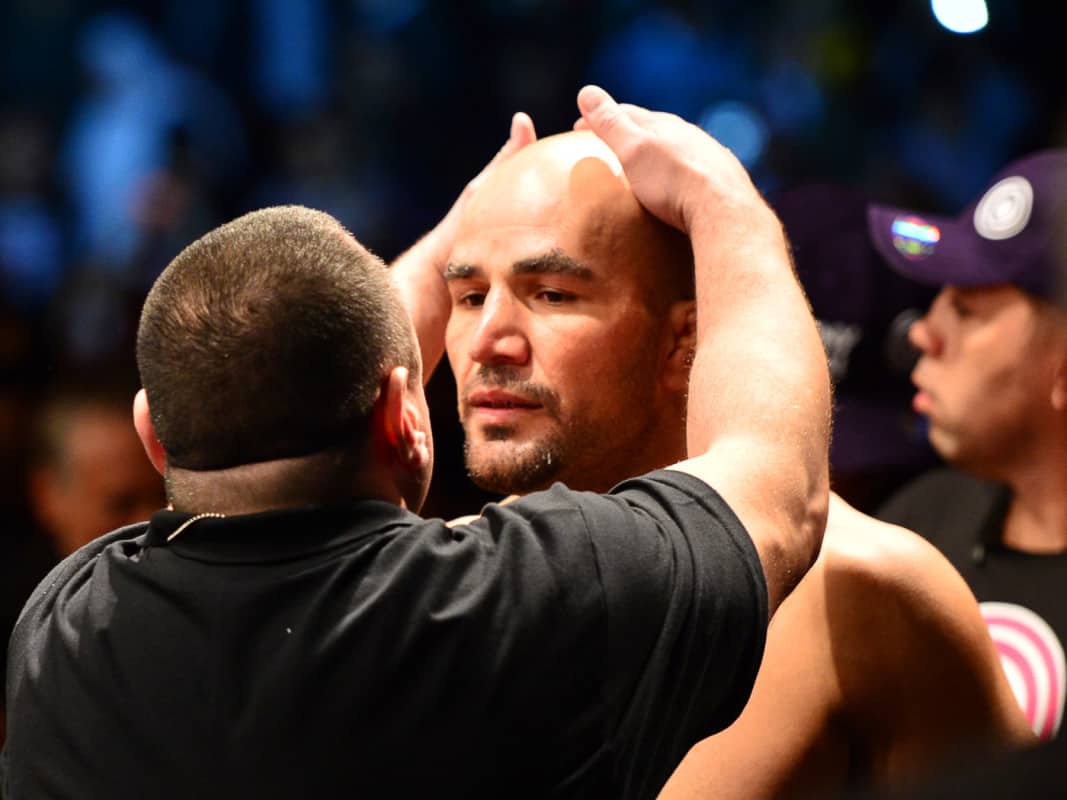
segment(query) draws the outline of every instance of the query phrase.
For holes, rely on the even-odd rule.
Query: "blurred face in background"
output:
[[[944,287],[934,300],[926,315],[912,325],[909,338],[922,354],[911,376],[917,390],[912,407],[929,420],[929,441],[944,459],[958,466],[985,477],[1000,479],[1015,466],[1024,462],[1050,430],[1056,417],[1056,385],[1064,354],[1065,325],[1061,313],[1010,285],[974,288]]]
[[[97,537],[120,526],[144,520],[166,504],[162,478],[151,465],[137,436],[129,412],[117,407],[90,404],[71,408],[58,415],[53,435],[59,436],[52,446],[52,454],[33,468],[30,481],[31,502],[40,523],[51,538],[57,555],[65,556]]]

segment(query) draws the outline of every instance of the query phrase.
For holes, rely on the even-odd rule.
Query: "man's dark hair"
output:
[[[396,365],[410,368],[412,381],[419,380],[417,351],[406,313],[380,259],[368,252],[332,216],[297,205],[254,211],[220,227],[189,245],[168,265],[150,290],[142,310],[137,341],[137,361],[155,429],[172,466],[206,471],[360,444],[384,376]]]

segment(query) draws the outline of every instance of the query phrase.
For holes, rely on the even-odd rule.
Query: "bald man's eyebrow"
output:
[[[565,275],[585,280],[591,280],[594,276],[593,271],[586,265],[557,248],[547,253],[518,261],[513,264],[512,270],[515,275],[534,274],[554,274]]]
[[[546,274],[566,275],[584,280],[593,280],[594,272],[586,265],[557,248],[543,254],[519,260],[512,265],[513,275]],[[461,263],[449,263],[444,272],[445,281],[465,279],[485,276],[484,270],[477,265]]]
[[[461,264],[449,263],[446,267],[444,273],[444,278],[446,281],[463,279],[485,275],[482,269],[474,265],[470,264]]]

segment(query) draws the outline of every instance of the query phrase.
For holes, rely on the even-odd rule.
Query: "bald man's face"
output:
[[[468,206],[447,273],[453,305],[445,343],[458,387],[459,412],[465,430],[468,471],[479,486],[501,492],[526,492],[560,480],[577,489],[606,490],[620,479],[658,467],[665,428],[674,442],[683,428],[677,397],[668,395],[659,378],[672,343],[653,257],[657,251],[656,228],[606,161],[590,157],[565,165],[544,163],[539,150],[553,145],[541,142],[519,153],[493,175]]]

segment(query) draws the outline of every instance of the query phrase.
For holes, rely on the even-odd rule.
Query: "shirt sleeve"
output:
[[[766,584],[757,552],[744,526],[716,491],[692,475],[665,470],[617,485],[608,501],[585,509],[598,562],[608,610],[610,663],[644,664],[635,681],[628,683],[622,673],[611,673],[615,691],[630,699],[616,727],[619,768],[633,771],[625,782],[638,796],[655,792],[691,745],[733,723],[747,702],[762,658],[769,616]],[[653,763],[668,763],[668,774],[641,774],[640,762],[657,753]]]
[[[768,618],[766,584],[755,547],[736,515],[713,489],[693,476],[665,469],[621,484],[608,495],[569,491],[562,484],[507,505],[507,515],[522,516],[537,534],[540,554],[566,555],[567,565],[554,556],[559,584],[581,582],[585,600],[580,608],[589,609],[591,582],[596,586],[600,686],[605,744],[612,752],[613,782],[625,796],[653,796],[691,745],[733,722],[748,699],[762,655]]]
[[[53,567],[32,592],[21,610],[9,639],[6,687],[8,708],[19,690],[28,662],[36,657],[34,638],[42,634],[41,627],[50,614],[57,595],[70,581],[86,571],[101,552],[110,545],[133,537],[144,531],[146,523],[136,523],[98,537],[66,557]]]

